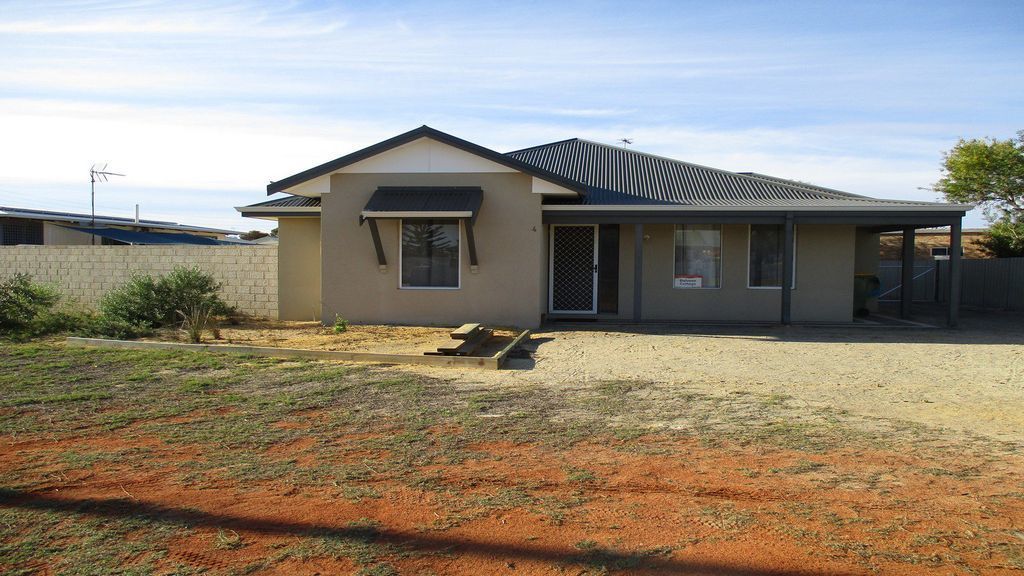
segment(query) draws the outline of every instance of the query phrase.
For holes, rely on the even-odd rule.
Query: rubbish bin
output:
[[[873,305],[880,293],[880,280],[875,274],[856,274],[854,280],[854,306],[853,313],[855,317],[863,317],[869,315],[870,311],[869,305]]]

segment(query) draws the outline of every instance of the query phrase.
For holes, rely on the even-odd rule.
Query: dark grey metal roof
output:
[[[867,198],[867,197],[816,185],[810,183],[777,177],[753,172],[738,172],[739,175],[755,178],[778,184],[798,187],[829,194],[858,198]]]
[[[753,208],[772,208],[811,207],[831,208],[885,206],[943,206],[934,203],[875,199],[782,179],[749,173],[743,174],[712,168],[580,139],[572,139],[511,152],[508,156],[586,185],[588,189],[583,198],[546,198],[545,204],[592,205],[670,205],[715,207],[728,206],[749,206]]]
[[[420,213],[465,213],[475,218],[482,204],[483,192],[480,187],[379,187],[373,194],[363,210],[363,217],[371,217],[375,214]]]
[[[321,206],[321,199],[318,197],[314,198],[302,196],[295,196],[289,195],[289,196],[249,205],[242,208],[315,208]]]

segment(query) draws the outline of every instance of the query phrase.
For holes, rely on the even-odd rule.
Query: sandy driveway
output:
[[[647,327],[580,327],[537,331],[529,347],[532,358],[511,360],[507,370],[496,372],[460,371],[457,380],[467,383],[564,387],[595,380],[642,380],[669,384],[694,392],[720,394],[743,392],[784,395],[810,407],[826,407],[866,416],[899,419],[931,426],[939,426],[1014,442],[1024,442],[1024,315],[966,312],[960,330],[937,329],[780,327],[749,328]],[[425,368],[436,376],[452,378],[452,371]]]

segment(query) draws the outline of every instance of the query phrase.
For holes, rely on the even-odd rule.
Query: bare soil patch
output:
[[[349,325],[346,331],[337,333],[330,327],[317,322],[306,322],[263,320],[247,320],[237,324],[221,323],[216,328],[220,338],[210,338],[208,332],[204,344],[221,344],[337,351],[354,351],[395,354],[423,354],[451,341],[450,334],[452,327],[434,327],[379,325]],[[517,333],[509,330],[497,330],[492,338],[472,356],[492,356],[510,343]],[[184,333],[176,329],[162,329],[153,336],[142,340],[178,342],[186,341]]]
[[[490,574],[495,573],[542,574],[555,569],[577,574],[619,573],[640,574],[933,574],[942,567],[993,574],[1018,573],[1005,552],[1019,545],[1013,535],[1024,515],[1024,498],[1007,496],[1020,488],[1018,457],[993,466],[973,459],[931,462],[935,465],[982,466],[985,475],[929,474],[900,451],[834,452],[809,457],[798,451],[753,449],[729,445],[710,447],[698,442],[650,436],[644,444],[659,446],[664,455],[641,454],[619,441],[586,443],[565,450],[502,442],[475,445],[479,458],[411,471],[434,479],[435,488],[415,488],[390,477],[365,478],[375,495],[359,502],[342,497],[337,487],[274,481],[241,483],[222,476],[202,486],[181,485],[170,472],[188,463],[180,452],[159,451],[150,457],[160,462],[163,472],[137,471],[129,460],[90,467],[86,476],[65,473],[66,483],[55,480],[0,500],[0,508],[76,509],[80,515],[109,521],[127,516],[188,524],[193,529],[166,542],[166,554],[155,565],[156,574],[188,567],[222,575],[243,570],[269,574],[302,573],[351,573],[372,567],[386,573]],[[33,452],[63,448],[64,444],[33,445]],[[104,438],[91,441],[92,446],[122,445]],[[0,461],[9,461],[13,450],[0,447]],[[367,461],[390,455],[366,454]],[[296,443],[308,449],[309,438]]]

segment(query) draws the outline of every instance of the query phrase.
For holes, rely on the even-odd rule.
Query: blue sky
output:
[[[140,203],[143,216],[237,229],[270,228],[272,223],[239,218],[231,207],[263,200],[265,184],[425,123],[501,152],[576,136],[609,143],[632,137],[635,149],[731,170],[756,171],[880,197],[937,199],[926,187],[938,180],[941,154],[960,137],[1009,137],[1024,126],[1024,2],[177,2],[0,2],[0,204],[88,212],[89,165],[106,162],[128,176],[97,187],[97,212],[129,216]],[[981,224],[981,214],[972,214],[967,225]]]

